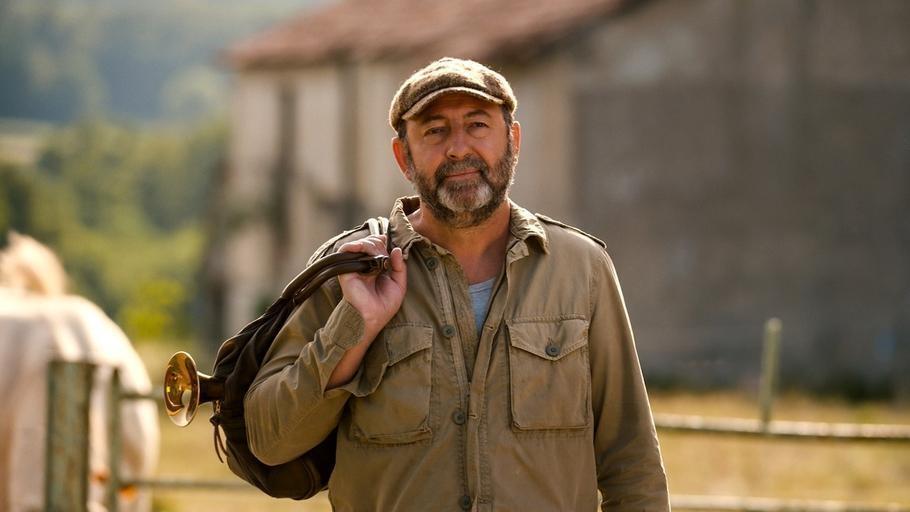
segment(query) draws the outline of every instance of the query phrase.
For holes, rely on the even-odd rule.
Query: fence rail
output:
[[[145,479],[127,480],[122,482],[122,486],[132,486],[153,488],[172,489],[215,490],[240,491],[253,491],[260,492],[257,488],[240,479],[228,480],[217,480],[195,479],[180,477],[161,477],[153,479]]]
[[[759,420],[733,418],[664,414],[654,415],[655,426],[659,429],[669,431],[741,436],[754,436],[761,437],[870,442],[910,442],[910,427],[899,425],[805,422],[801,421],[772,421],[765,423]]]
[[[655,425],[659,430],[712,435],[749,436],[778,439],[820,440],[846,442],[910,442],[910,426],[790,421],[771,421],[771,414],[775,390],[781,325],[773,319],[766,324],[759,419],[751,419],[662,414],[655,414]],[[87,460],[75,460],[88,455],[82,452],[76,453],[67,447],[86,446],[82,431],[72,425],[88,425],[88,388],[74,381],[91,382],[90,374],[95,369],[85,363],[52,362],[49,366],[48,454],[67,454],[47,458],[46,510],[85,510],[85,479]],[[158,400],[162,393],[146,394],[125,393],[121,388],[118,370],[114,370],[109,397],[111,414],[107,423],[109,438],[110,476],[106,501],[110,512],[118,512],[117,497],[119,489],[130,486],[164,489],[246,491],[259,492],[256,488],[238,479],[229,481],[197,479],[167,476],[150,479],[124,480],[119,473],[122,436],[119,412],[121,402],[127,400]],[[900,504],[863,504],[834,501],[791,500],[770,498],[721,496],[673,495],[670,501],[676,511],[781,512],[910,512],[910,507]],[[74,507],[75,503],[82,503],[82,508]]]
[[[724,496],[702,496],[676,495],[671,498],[672,509],[678,511],[759,512],[910,512],[910,508],[899,504],[869,504],[835,501],[791,500],[767,498]]]

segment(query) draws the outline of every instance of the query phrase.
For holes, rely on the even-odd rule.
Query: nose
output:
[[[449,143],[446,152],[447,158],[457,161],[463,159],[470,154],[471,150],[465,138],[465,134],[460,130],[454,130],[452,134],[449,138]]]

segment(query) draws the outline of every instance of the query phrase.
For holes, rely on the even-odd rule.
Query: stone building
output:
[[[783,372],[786,383],[860,393],[889,391],[910,372],[910,216],[903,212],[910,200],[910,3],[899,0],[560,0],[471,0],[443,3],[414,0],[343,0],[303,14],[232,47],[226,55],[234,74],[231,137],[224,187],[217,277],[226,332],[240,327],[300,269],[321,240],[370,216],[387,214],[394,198],[411,192],[391,157],[387,109],[398,84],[413,70],[444,54],[490,63],[508,77],[517,93],[524,140],[513,197],[526,207],[575,224],[606,240],[620,273],[644,368],[653,383],[753,385],[759,370],[763,321],[775,315],[783,320]]]

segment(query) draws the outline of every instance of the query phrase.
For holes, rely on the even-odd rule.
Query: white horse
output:
[[[150,393],[151,385],[146,369],[121,329],[96,306],[83,298],[65,294],[65,274],[59,261],[51,251],[29,237],[11,233],[9,247],[0,254],[0,386],[5,396],[0,422],[0,510],[15,512],[44,510],[45,440],[47,425],[47,367],[50,360],[83,361],[97,364],[90,405],[88,509],[93,512],[104,511],[105,484],[110,476],[106,417],[109,406],[107,396],[113,368],[119,368],[122,387],[127,392]],[[123,453],[120,471],[123,478],[150,478],[157,464],[159,441],[158,421],[155,403],[131,400],[122,403]],[[149,490],[125,489],[118,493],[120,510],[138,512],[151,510],[151,494]]]

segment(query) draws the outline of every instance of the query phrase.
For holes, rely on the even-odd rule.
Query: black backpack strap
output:
[[[368,228],[370,235],[383,234],[389,233],[391,241],[391,233],[388,219],[384,217],[375,217],[369,219],[359,226],[349,230],[344,231],[331,238],[325,242],[316,250],[307,263],[308,266],[323,257],[333,252],[336,243],[340,240],[356,232]],[[391,243],[388,248],[391,250]]]
[[[388,233],[388,219],[376,218],[369,220],[356,230],[348,231],[328,242],[319,249],[307,268],[290,283],[279,298],[258,318],[243,328],[239,333],[222,344],[215,361],[213,377],[224,382],[224,395],[218,401],[211,421],[216,428],[215,438],[216,454],[226,453],[230,470],[271,496],[305,499],[324,489],[333,470],[335,459],[335,431],[313,449],[293,460],[277,466],[265,466],[251,453],[246,435],[243,401],[272,343],[298,304],[303,301],[325,281],[341,273],[351,272],[380,271],[387,268],[388,260],[385,256],[367,257],[359,253],[334,253],[326,256],[343,236],[368,227],[372,234]],[[221,443],[219,429],[224,432],[226,443]]]

